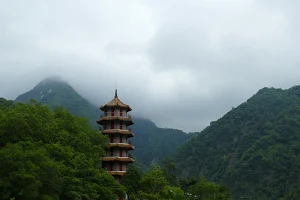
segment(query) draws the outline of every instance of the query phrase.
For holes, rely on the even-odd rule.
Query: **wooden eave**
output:
[[[129,157],[102,157],[102,161],[106,161],[110,162],[112,161],[127,162],[135,162],[135,160]]]
[[[117,116],[105,116],[101,117],[99,120],[95,121],[99,124],[104,125],[104,121],[111,121],[118,120],[122,121],[127,122],[127,125],[131,125],[134,124],[134,123],[131,118],[127,117]]]
[[[125,171],[107,171],[108,173],[112,175],[117,175],[122,176],[127,172]]]
[[[132,133],[132,132],[128,130],[116,129],[107,129],[100,131],[103,132],[101,133],[105,135],[106,134],[116,134],[116,133],[124,135],[129,135],[130,137],[134,137],[134,133]]]
[[[112,149],[114,147],[127,148],[133,150],[136,148],[132,145],[127,143],[111,143],[109,145]]]

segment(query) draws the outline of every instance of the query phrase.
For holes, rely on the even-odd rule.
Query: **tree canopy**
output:
[[[122,184],[124,185],[129,196],[129,200],[166,200],[164,199],[173,200],[230,200],[230,191],[228,187],[224,185],[219,185],[213,182],[209,181],[203,177],[193,177],[190,179],[182,179],[174,174],[170,167],[171,166],[176,168],[175,163],[168,159],[164,161],[164,167],[154,166],[143,174],[138,168],[134,166],[130,166],[129,170],[124,176]]]
[[[114,180],[112,176],[108,174],[102,169],[100,157],[104,154],[104,148],[107,144],[106,138],[97,131],[90,127],[87,120],[83,118],[73,116],[70,112],[62,108],[57,108],[52,112],[48,107],[33,101],[28,104],[19,103],[9,106],[0,106],[0,199],[43,199],[47,200],[54,199],[87,199],[91,200],[102,199],[117,199],[118,195],[123,195],[125,192],[124,188]]]

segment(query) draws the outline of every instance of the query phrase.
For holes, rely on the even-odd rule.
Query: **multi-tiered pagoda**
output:
[[[108,103],[100,108],[104,113],[97,122],[98,124],[102,125],[102,134],[109,136],[109,147],[106,152],[106,156],[102,158],[103,167],[111,174],[115,177],[116,180],[120,182],[122,177],[126,172],[128,168],[128,163],[134,162],[134,160],[129,153],[129,151],[135,149],[127,139],[134,136],[129,126],[133,124],[131,117],[128,112],[132,110],[129,105],[127,105],[120,101],[117,95],[117,89],[115,92],[115,97]]]

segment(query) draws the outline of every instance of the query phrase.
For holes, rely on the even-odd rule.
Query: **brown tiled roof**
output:
[[[115,97],[108,103],[103,106],[102,106],[99,108],[103,111],[105,111],[105,107],[119,107],[126,108],[127,111],[131,111],[132,110],[129,105],[125,104],[118,98],[117,93],[117,89],[115,92]]]

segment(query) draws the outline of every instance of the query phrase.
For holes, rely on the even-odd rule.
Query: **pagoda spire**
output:
[[[115,89],[115,98],[119,97],[118,96],[117,93],[117,89]]]

